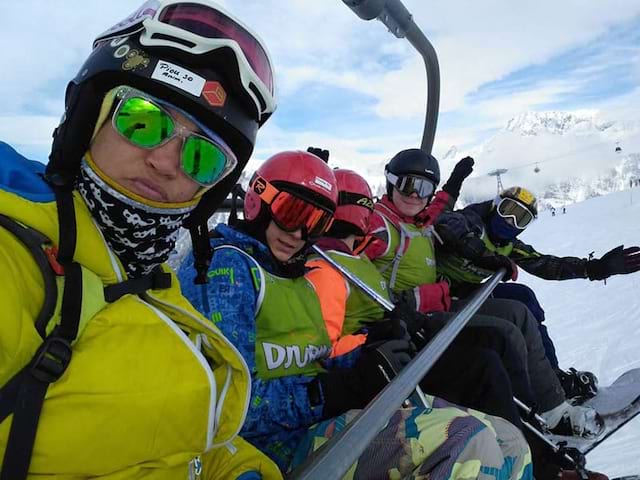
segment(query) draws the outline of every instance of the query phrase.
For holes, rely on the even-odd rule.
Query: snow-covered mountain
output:
[[[518,134],[522,136],[535,136],[542,133],[550,133],[560,135],[564,135],[573,132],[584,132],[588,134],[593,130],[604,131],[612,127],[614,123],[610,121],[601,123],[590,113],[582,114],[569,112],[555,111],[548,112],[527,112],[520,115],[509,120],[504,130]]]
[[[499,168],[508,170],[501,178],[503,186],[522,185],[534,191],[540,199],[541,209],[566,205],[629,187],[631,180],[640,179],[640,117],[635,121],[622,121],[610,119],[603,113],[591,111],[564,112],[560,111],[543,112],[525,112],[509,120],[503,128],[482,143],[470,149],[455,145],[438,145],[437,134],[434,152],[440,162],[443,184],[457,161],[467,155],[474,157],[476,164],[474,174],[464,183],[460,204],[489,199],[496,194],[496,178],[486,174]],[[385,182],[383,171],[388,158],[381,159],[355,165],[334,159],[334,164],[356,170],[368,179],[375,194],[382,195]]]
[[[468,153],[476,159],[476,173],[464,184],[461,202],[466,203],[492,197],[496,192],[496,178],[486,174],[498,168],[504,168],[508,171],[500,177],[505,188],[516,184],[529,187],[538,195],[542,209],[566,205],[604,194],[630,187],[640,176],[640,122],[618,122],[607,119],[594,112],[553,112],[527,112],[511,119],[505,127],[485,142]],[[452,146],[449,151],[456,150]]]

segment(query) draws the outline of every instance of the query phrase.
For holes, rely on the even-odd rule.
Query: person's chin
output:
[[[409,217],[414,216],[419,213],[421,209],[419,207],[413,206],[408,206],[408,205],[402,210],[405,210],[401,213]]]
[[[290,255],[288,251],[284,251],[280,249],[277,249],[274,253],[274,255],[278,261],[282,262],[286,262],[290,259],[292,255]]]

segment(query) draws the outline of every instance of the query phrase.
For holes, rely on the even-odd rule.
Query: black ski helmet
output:
[[[269,56],[261,40],[238,20],[210,0],[197,3],[177,0],[146,1],[136,12],[95,39],[92,52],[68,86],[65,98],[65,113],[54,133],[54,139],[47,169],[47,177],[56,184],[72,185],[78,176],[81,159],[89,148],[105,93],[119,85],[130,86],[167,101],[192,115],[217,134],[233,149],[238,161],[236,168],[215,187],[206,192],[187,220],[185,226],[205,223],[235,185],[253,150],[258,129],[270,116],[275,108],[272,71]],[[260,54],[260,65],[239,43],[248,45]],[[207,22],[217,36],[195,30]],[[263,75],[260,79],[247,73],[257,64]],[[194,11],[199,8],[208,9],[211,20]],[[228,36],[236,33],[237,38]]]
[[[389,172],[397,176],[410,175],[414,175],[427,178],[432,181],[437,186],[440,181],[440,171],[438,161],[430,154],[420,149],[414,148],[398,152],[388,163],[385,167],[385,173]],[[393,185],[387,180],[386,185],[387,194],[390,198],[393,190]]]

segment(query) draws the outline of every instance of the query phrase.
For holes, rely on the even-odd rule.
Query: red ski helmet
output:
[[[244,201],[244,219],[249,222],[257,221],[266,215],[285,231],[294,231],[302,228],[305,235],[309,237],[321,236],[330,226],[338,199],[338,189],[333,171],[324,161],[311,153],[299,151],[285,151],[272,156],[257,169],[250,182]]]
[[[368,229],[370,216],[373,211],[374,204],[370,187],[366,180],[356,172],[346,169],[336,169],[334,172],[336,178],[339,193],[338,204],[334,217],[334,222],[343,222],[354,227],[359,234],[365,235]]]

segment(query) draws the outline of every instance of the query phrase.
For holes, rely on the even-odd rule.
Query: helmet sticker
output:
[[[208,103],[212,106],[217,107],[221,107],[225,104],[227,96],[226,92],[222,86],[219,81],[207,81],[204,86],[203,90],[202,95]]]
[[[203,77],[182,67],[163,60],[159,60],[150,78],[152,78],[176,87],[187,92],[196,97],[200,97],[206,81]]]
[[[120,46],[114,51],[113,56],[116,58],[124,58],[130,51],[130,46],[126,44]]]
[[[525,189],[520,188],[516,195],[516,198],[526,204],[524,205],[529,205],[533,202],[535,198],[532,193]]]
[[[374,203],[372,199],[365,197],[361,197],[357,202],[358,205],[363,206],[371,210],[375,209],[374,208]]]
[[[261,194],[265,191],[267,186],[265,181],[261,178],[256,178],[256,179],[253,184],[253,189],[256,193]]]
[[[150,60],[146,53],[144,52],[134,49],[130,50],[126,56],[127,60],[122,64],[122,69],[128,71],[134,71],[139,68],[145,68],[150,64]]]
[[[314,183],[330,192],[331,192],[332,188],[332,186],[330,182],[324,179],[317,176],[316,176],[314,180]]]

